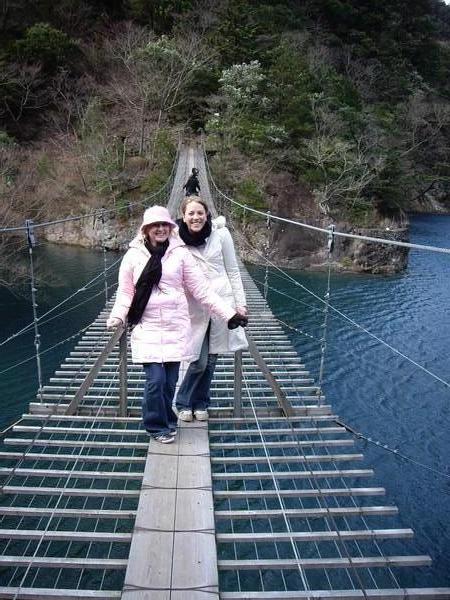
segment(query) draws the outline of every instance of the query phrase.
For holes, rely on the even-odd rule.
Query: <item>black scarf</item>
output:
[[[153,287],[159,283],[162,275],[162,268],[161,261],[169,245],[168,240],[156,246],[152,246],[146,238],[145,245],[151,255],[138,280],[135,287],[135,293],[128,314],[128,324],[132,329],[140,320],[149,300]]]
[[[198,232],[194,233],[190,232],[186,224],[182,219],[178,219],[176,222],[179,227],[179,232],[180,238],[184,241],[186,245],[191,246],[199,246],[205,243],[206,239],[210,236],[212,230],[211,219],[211,215],[208,214],[207,219],[202,229]]]

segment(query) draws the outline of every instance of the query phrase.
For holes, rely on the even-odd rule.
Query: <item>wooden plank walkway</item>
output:
[[[213,400],[209,423],[181,424],[175,445],[163,446],[148,438],[139,420],[144,378],[139,365],[128,364],[129,398],[128,417],[118,417],[119,385],[118,350],[112,352],[74,416],[65,414],[76,391],[111,335],[104,327],[111,302],[103,310],[44,388],[44,403],[32,402],[29,411],[4,439],[0,449],[2,493],[0,503],[0,598],[125,598],[129,600],[168,600],[262,598],[318,598],[435,599],[450,598],[450,588],[401,588],[397,580],[407,568],[425,572],[431,558],[411,553],[412,529],[398,526],[397,508],[383,498],[385,489],[372,481],[373,472],[354,448],[354,439],[337,421],[328,402],[318,405],[318,388],[248,273],[242,270],[251,315],[248,331],[294,409],[293,417],[284,416],[273,390],[248,352],[243,353],[242,418],[233,417],[234,372],[232,355],[219,357],[212,390]],[[198,167],[201,157],[185,154],[180,182],[195,160]]]

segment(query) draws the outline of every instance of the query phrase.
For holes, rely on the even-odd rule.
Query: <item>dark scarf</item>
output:
[[[153,286],[158,285],[162,275],[162,268],[161,261],[169,245],[168,239],[163,243],[153,247],[146,238],[145,245],[151,255],[138,280],[135,287],[135,293],[128,314],[128,325],[132,328],[139,322],[150,298]]]
[[[199,246],[205,243],[206,239],[210,236],[212,230],[211,219],[211,215],[208,214],[207,219],[202,229],[198,232],[194,233],[190,232],[186,224],[182,219],[178,219],[176,222],[179,227],[179,232],[180,238],[184,241],[186,245],[191,246]]]

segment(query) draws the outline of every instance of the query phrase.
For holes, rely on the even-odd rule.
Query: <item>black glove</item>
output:
[[[234,316],[229,319],[228,323],[228,327],[230,330],[236,328],[240,326],[245,327],[248,325],[248,317],[241,315],[237,312]]]

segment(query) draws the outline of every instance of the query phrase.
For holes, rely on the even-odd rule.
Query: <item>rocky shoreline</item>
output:
[[[295,225],[273,222],[269,229],[257,223],[251,223],[244,226],[243,235],[236,237],[236,244],[243,260],[255,264],[265,264],[266,257],[279,267],[302,270],[323,270],[328,267],[328,238],[326,234],[302,228]],[[105,248],[112,251],[125,251],[139,227],[141,214],[124,219],[114,215],[105,217],[104,224],[99,217],[91,217],[78,221],[69,221],[49,227],[45,233],[46,240],[55,243],[73,245],[96,249]],[[340,272],[391,274],[399,272],[407,267],[408,249],[395,246],[357,240],[335,236],[335,244],[331,256],[332,270]],[[345,223],[336,223],[337,231],[408,242],[409,226],[394,229],[388,225],[375,229],[368,229],[351,227]],[[317,222],[317,226],[326,228],[327,224]]]

